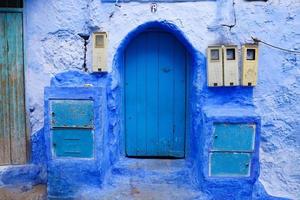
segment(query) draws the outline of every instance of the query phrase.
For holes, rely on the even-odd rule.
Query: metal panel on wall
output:
[[[250,168],[251,154],[249,153],[238,153],[218,152],[214,152],[210,154],[210,175],[215,176],[248,176],[250,172]]]
[[[89,158],[93,156],[93,135],[92,130],[86,129],[56,129],[52,131],[53,144],[53,148],[54,154],[57,157],[74,157]]]
[[[51,112],[52,118],[51,123],[52,127],[69,127],[80,128],[78,127],[85,128],[93,128],[93,117],[94,119],[93,110],[93,101],[87,100],[53,100],[52,103],[51,108]]]
[[[240,176],[250,176],[251,163],[252,157],[254,151],[255,139],[256,125],[253,123],[227,123],[214,123],[213,127],[212,142],[209,154],[209,174],[216,177],[221,176],[233,177]]]
[[[213,139],[213,150],[232,151],[253,151],[254,147],[255,129],[255,125],[253,124],[227,124],[224,123],[220,124],[215,124],[215,127]]]
[[[93,157],[94,143],[93,135],[94,121],[94,102],[91,100],[82,100],[60,99],[58,100],[52,100],[50,104],[51,121],[52,145],[52,151],[53,157],[59,158],[64,157],[91,158]]]

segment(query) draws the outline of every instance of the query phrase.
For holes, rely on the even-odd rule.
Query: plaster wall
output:
[[[300,55],[277,50],[264,45],[260,44],[258,85],[252,89],[243,88],[219,89],[207,89],[206,84],[206,77],[205,50],[208,45],[222,43],[242,44],[248,42],[252,42],[251,36],[258,38],[288,49],[300,50],[300,0],[270,0],[266,2],[237,0],[223,0],[177,3],[158,3],[158,9],[156,13],[150,12],[150,3],[119,3],[120,7],[112,3],[103,3],[99,0],[26,0],[24,10],[26,74],[26,91],[27,107],[30,117],[30,128],[34,141],[39,141],[42,134],[44,114],[44,87],[52,85],[57,86],[81,86],[85,83],[91,82],[98,86],[107,86],[109,116],[107,133],[110,137],[111,151],[112,155],[122,151],[117,144],[122,129],[121,122],[120,90],[121,86],[120,71],[117,65],[118,60],[116,53],[120,47],[124,47],[124,38],[137,27],[150,21],[160,21],[175,25],[183,34],[189,45],[189,49],[195,58],[192,71],[193,104],[192,127],[196,134],[201,118],[202,106],[211,107],[218,105],[252,107],[261,117],[261,133],[260,164],[261,170],[259,179],[270,194],[295,199],[299,198],[300,190],[300,124],[299,120],[300,106],[300,73],[299,69],[300,61]],[[109,37],[108,64],[112,69],[110,73],[85,78],[74,73],[70,78],[63,74],[69,71],[76,71],[84,73],[82,66],[84,62],[84,40],[77,34],[82,33],[89,34],[94,31],[108,31]],[[39,154],[43,148],[43,142],[34,142],[33,151],[33,162],[38,163],[43,162],[43,157]],[[91,69],[91,43],[89,40],[86,65]]]

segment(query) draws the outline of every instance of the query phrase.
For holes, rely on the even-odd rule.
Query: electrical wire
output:
[[[276,46],[273,45],[261,40],[257,38],[251,37],[254,42],[257,43],[262,43],[273,48],[278,49],[282,51],[287,51],[285,52],[300,54],[300,51],[291,50]]]

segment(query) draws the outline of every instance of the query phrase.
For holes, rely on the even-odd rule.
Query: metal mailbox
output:
[[[210,154],[210,166],[211,164],[210,171],[210,175],[213,176],[249,176],[250,172],[251,153],[238,153],[218,152],[214,152]]]
[[[227,46],[223,46],[224,58],[224,85],[227,86],[235,86],[239,85],[239,78],[238,65],[239,61],[238,56],[238,49],[236,45],[225,45]]]
[[[107,62],[107,56],[108,40],[108,36],[107,32],[95,32],[94,34],[93,32],[92,43],[92,54],[93,58],[92,58],[93,72],[103,72],[108,71]]]
[[[93,128],[93,123],[94,125],[93,118],[94,120],[93,109],[93,101],[87,100],[53,100],[51,104],[51,126],[54,127],[60,127],[87,128]]]
[[[254,44],[247,44],[242,46],[242,57],[243,61],[242,72],[242,85],[245,86],[255,86],[257,82],[257,78],[258,62],[258,45]]]
[[[223,86],[223,59],[222,46],[209,46],[207,49],[207,74],[208,86],[210,87]]]
[[[253,124],[227,124],[224,123],[220,124],[215,124],[214,128],[213,141],[212,150],[219,151],[253,151],[254,149],[255,129],[255,125]]]
[[[55,157],[72,157],[89,158],[93,157],[93,135],[92,130],[86,129],[56,129],[52,131],[53,154],[54,152]]]

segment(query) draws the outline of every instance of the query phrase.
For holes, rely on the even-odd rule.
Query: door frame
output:
[[[190,113],[190,92],[191,88],[190,77],[191,70],[190,69],[192,65],[192,56],[189,51],[185,44],[180,40],[178,38],[175,34],[169,31],[165,30],[161,28],[153,28],[149,28],[144,30],[136,34],[132,37],[130,39],[122,50],[118,65],[120,66],[118,68],[120,76],[121,94],[121,110],[120,108],[121,114],[121,139],[120,144],[121,148],[122,148],[120,152],[122,157],[132,158],[126,154],[126,144],[125,117],[126,113],[125,112],[125,66],[126,68],[125,61],[125,53],[128,46],[134,39],[142,33],[151,31],[158,32],[166,32],[170,34],[176,38],[180,44],[182,44],[185,49],[186,56],[185,65],[186,76],[185,79],[186,83],[185,84],[186,89],[185,92],[185,122],[184,145],[184,155],[182,158],[170,157],[162,157],[169,159],[186,159],[190,149],[189,145],[191,140],[189,138],[191,133]],[[141,158],[153,158],[151,157],[138,157]],[[153,157],[158,159],[161,157]]]

